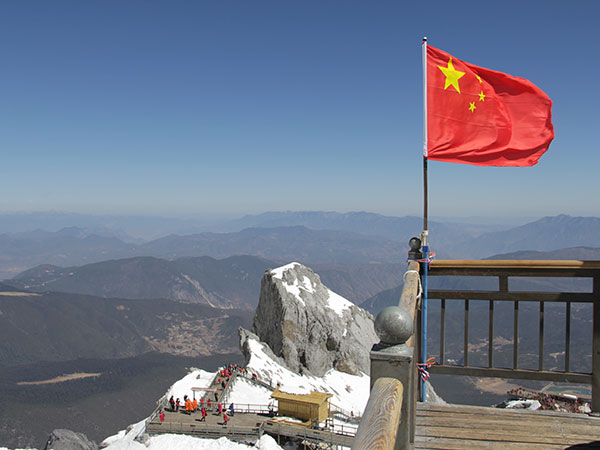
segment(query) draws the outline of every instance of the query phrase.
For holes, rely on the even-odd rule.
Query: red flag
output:
[[[427,153],[428,159],[485,166],[531,166],[537,163],[540,157],[548,148],[554,136],[551,114],[552,102],[544,92],[528,80],[466,63],[438,49],[427,45]]]

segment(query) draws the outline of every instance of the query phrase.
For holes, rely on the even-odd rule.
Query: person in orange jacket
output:
[[[196,399],[194,397],[194,400],[192,402],[192,412],[195,412],[198,408],[198,403]]]

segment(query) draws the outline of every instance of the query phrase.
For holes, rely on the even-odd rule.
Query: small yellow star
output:
[[[486,97],[484,93],[483,92],[482,90],[479,94],[479,101],[485,101],[485,97]]]
[[[479,75],[475,75],[479,82],[482,83],[482,80],[480,76]]]
[[[442,71],[446,78],[445,82],[444,91],[450,86],[454,87],[458,93],[460,93],[460,89],[458,81],[466,73],[455,70],[452,63],[452,58],[450,58],[448,62],[448,67],[437,66]]]
[[[473,113],[476,108],[475,104],[474,102],[470,102],[470,105],[468,109]]]

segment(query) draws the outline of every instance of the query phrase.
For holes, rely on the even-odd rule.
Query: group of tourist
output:
[[[229,416],[234,416],[235,410],[233,402],[228,407],[219,401],[218,391],[214,388],[214,404],[207,392],[206,399],[202,396],[198,401],[195,397],[191,399],[185,394],[183,398],[183,402],[178,398],[170,397],[169,402],[171,412],[181,412],[189,415],[197,413],[201,413],[201,418],[196,420],[205,422],[208,413],[214,410],[214,415],[223,416],[223,424],[226,425],[230,419]],[[246,367],[242,367],[235,364],[228,364],[218,369],[215,381],[218,387],[224,390],[234,375],[240,375],[254,380],[258,382],[260,377],[255,373],[249,372]],[[161,412],[160,421],[164,421],[164,413]],[[266,384],[263,380],[259,382]]]
[[[205,401],[201,397],[199,401],[196,399],[190,399],[186,394],[184,397],[184,408],[186,409],[181,408],[181,412],[190,415],[199,412],[202,418],[197,420],[201,421],[206,421],[207,414],[213,409],[213,404],[209,398]],[[222,415],[225,426],[229,420],[228,415],[234,416],[235,410],[233,403],[231,403],[227,409],[223,403],[216,403],[214,406],[215,415]],[[170,397],[169,402],[172,412],[179,412],[181,404],[179,399],[175,400],[173,396]]]

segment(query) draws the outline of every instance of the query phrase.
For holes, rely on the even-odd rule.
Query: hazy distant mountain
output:
[[[573,247],[544,252],[542,251],[521,251],[510,253],[495,255],[485,259],[500,260],[507,259],[508,260],[514,259],[519,260],[600,260],[600,248],[582,247]]]
[[[93,230],[95,234],[113,236],[128,242],[133,242],[139,239],[152,239],[172,233],[179,233],[183,234],[211,230],[221,220],[205,218],[187,218],[152,216],[136,215],[107,215],[83,214],[64,212],[45,211],[43,212],[13,213],[0,213],[0,233],[11,233],[41,229],[52,232],[68,227],[75,227]]]
[[[150,351],[155,351],[188,356],[235,352],[238,347],[236,327],[250,325],[251,314],[246,311],[218,309],[203,305],[162,300],[140,300],[106,299],[76,294],[48,293],[24,296],[0,295],[0,365],[14,365],[39,361],[55,361],[82,358],[119,358],[138,355]]]
[[[496,254],[523,251],[550,251],[558,249],[577,247],[600,247],[600,218],[594,217],[575,217],[564,215],[548,217],[517,227],[502,231],[486,233],[461,245],[468,257],[481,258]],[[457,254],[458,249],[454,248]]]
[[[313,230],[300,226],[292,227],[264,228],[249,228],[236,233],[204,233],[184,236],[172,235],[147,243],[139,247],[142,253],[171,259],[188,256],[208,255],[217,258],[222,258],[235,254],[248,254],[278,261],[297,261],[302,263],[345,264],[352,264],[378,262],[398,262],[406,258],[407,246],[384,238],[343,231]]]
[[[0,277],[7,277],[12,276],[26,269],[42,264],[50,264],[64,266],[99,261],[111,258],[132,256],[135,252],[136,246],[132,244],[128,244],[116,238],[87,234],[84,230],[76,228],[70,228],[54,232],[49,232],[40,230],[29,232],[0,235]]]
[[[268,228],[300,226],[316,230],[340,230],[374,236],[378,236],[403,243],[407,242],[411,237],[419,235],[423,227],[423,218],[412,216],[397,217],[365,212],[353,212],[345,213],[314,211],[307,211],[295,212],[289,211],[287,212],[268,212],[257,215],[250,215],[225,223],[222,228],[229,231],[237,231],[247,228]],[[445,241],[461,241],[488,232],[506,228],[506,226],[496,226],[475,224],[429,221],[429,228],[432,234],[442,247]]]
[[[0,235],[0,278],[7,278],[41,264],[50,264],[63,267],[137,256],[150,256],[169,259],[185,257],[211,256],[219,259],[241,254],[252,255],[279,262],[297,261],[308,265],[323,264],[347,264],[400,263],[406,259],[408,238],[418,234],[421,226],[418,218],[393,218],[366,213],[351,213],[345,214],[308,212],[282,214],[288,221],[305,218],[315,226],[341,227],[337,229],[319,229],[297,226],[248,228],[238,232],[222,233],[207,232],[187,235],[171,235],[142,244],[132,244],[113,237],[98,236],[80,228],[63,229],[57,232],[38,231]],[[481,233],[484,229],[478,225],[472,226],[457,224],[432,224],[430,228],[430,244],[437,257],[446,259],[479,258],[501,253],[529,250],[544,251],[577,246],[600,247],[600,219],[564,216],[548,217],[532,223],[502,231]],[[360,231],[346,231],[343,227]]]
[[[62,268],[56,266],[42,265],[24,272],[12,279],[6,281],[6,284],[36,292],[56,291],[92,295],[102,297],[113,297],[135,299],[150,299],[161,298],[206,304],[217,307],[252,309],[257,305],[260,288],[260,281],[265,270],[278,264],[257,257],[247,256],[236,256],[221,260],[209,257],[187,258],[171,261],[150,257],[139,257],[117,260],[112,260],[75,267]]]

